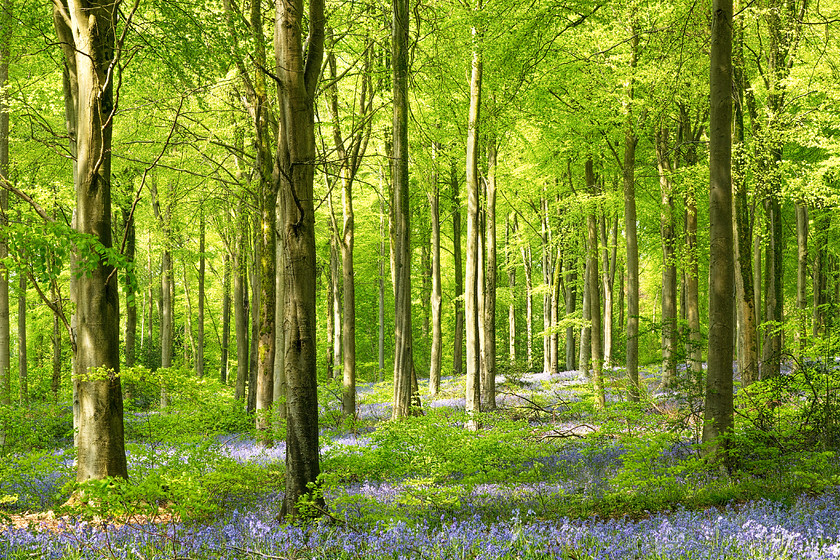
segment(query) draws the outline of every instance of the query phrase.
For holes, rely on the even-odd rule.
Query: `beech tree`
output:
[[[310,0],[305,21],[303,0],[278,1],[276,5],[275,48],[276,75],[280,86],[279,117],[280,128],[274,178],[278,182],[281,200],[282,226],[286,252],[285,289],[285,365],[287,389],[286,414],[287,421],[285,491],[280,518],[301,516],[301,500],[308,500],[321,507],[324,499],[312,491],[320,471],[318,447],[318,410],[316,364],[317,353],[315,333],[316,314],[315,299],[315,225],[313,184],[315,167],[314,99],[324,53],[325,21],[323,0]],[[305,23],[308,27],[308,35],[305,45],[302,36]]]
[[[53,12],[56,31],[65,58],[67,85],[65,89],[68,125],[72,128],[70,136],[76,138],[76,166],[74,173],[76,196],[75,230],[90,240],[89,250],[99,246],[103,252],[111,249],[111,141],[115,110],[114,83],[117,73],[121,71],[120,58],[129,22],[124,23],[121,32],[117,27],[117,9],[122,2],[90,0],[82,3],[53,0]],[[123,404],[119,368],[119,313],[117,279],[113,265],[109,265],[100,250],[86,255],[77,243],[75,265],[84,271],[75,281],[76,326],[74,372],[74,396],[78,404],[76,479],[80,482],[112,476],[128,477],[123,434]],[[138,7],[135,1],[130,14]]]

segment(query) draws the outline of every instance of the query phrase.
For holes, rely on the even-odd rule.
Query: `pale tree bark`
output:
[[[337,309],[338,303],[335,296],[337,289],[337,260],[334,229],[330,229],[329,258],[327,277],[327,290],[325,302],[326,306],[326,331],[327,335],[326,354],[326,372],[328,380],[334,378],[337,359],[336,354],[341,351],[335,349],[341,346],[336,337],[336,314],[340,313]]]
[[[510,294],[510,300],[508,308],[508,335],[509,343],[508,347],[509,357],[509,364],[512,366],[516,364],[516,269],[513,259],[513,240],[516,235],[517,221],[515,214],[511,214],[506,218],[505,241],[505,265],[508,276],[508,286]]]
[[[136,295],[136,272],[135,265],[136,243],[136,231],[134,217],[126,206],[122,211],[123,220],[126,230],[125,256],[128,266],[123,276],[124,280],[123,285],[126,296],[125,313],[125,363],[128,368],[134,366],[136,359],[137,308]]]
[[[496,329],[497,285],[498,279],[496,213],[497,189],[496,169],[497,165],[497,140],[493,134],[488,140],[487,155],[488,165],[486,188],[485,234],[484,257],[485,262],[484,327],[484,336],[485,342],[484,357],[485,365],[481,391],[483,400],[482,407],[488,410],[496,410],[496,389],[495,380],[497,371],[496,364],[497,344]]]
[[[283,217],[282,224],[286,257],[285,286],[285,311],[287,411],[285,491],[280,518],[297,517],[308,514],[299,509],[301,500],[310,502],[317,508],[323,508],[323,498],[312,492],[320,471],[318,451],[318,414],[316,360],[316,342],[314,200],[313,184],[315,159],[314,98],[323,56],[325,18],[323,0],[310,0],[308,8],[308,37],[305,50],[303,41],[304,9],[303,0],[288,0],[276,2],[275,48],[276,72],[279,81],[280,131],[275,169],[275,179],[279,184]]]
[[[259,360],[260,312],[260,298],[261,294],[260,277],[261,257],[260,253],[261,247],[260,237],[262,233],[257,230],[261,227],[261,217],[256,213],[253,217],[253,238],[251,260],[249,273],[251,305],[250,326],[251,334],[250,339],[247,389],[246,410],[249,414],[256,412],[256,403],[257,399]]]
[[[169,247],[171,234],[170,224],[172,209],[171,197],[167,203],[165,213],[161,207],[156,181],[156,176],[152,176],[148,184],[151,196],[151,200],[154,216],[161,226],[164,236],[164,246],[161,256],[160,303],[160,325],[161,368],[170,368],[172,364],[173,340],[173,308],[174,286],[173,266],[171,254]],[[161,405],[166,407],[167,401],[164,389],[161,395]]]
[[[529,244],[522,244],[520,251],[523,263],[525,276],[526,298],[526,362],[527,370],[531,371],[533,367],[533,291],[532,268],[532,252]]]
[[[585,258],[582,301],[582,313],[583,325],[580,330],[580,342],[578,354],[578,369],[580,378],[589,380],[589,374],[592,348],[591,339],[592,334],[591,319],[591,310],[592,312],[591,300],[592,294],[590,289],[592,285],[590,278],[591,272],[591,268],[588,256],[589,252],[588,235],[587,229],[587,242],[583,244]]]
[[[567,260],[564,272],[565,278],[565,314],[568,317],[575,313],[577,300],[577,263],[571,257]],[[574,326],[570,325],[566,327],[565,344],[565,367],[566,371],[573,371],[576,367],[575,342],[575,330]]]
[[[116,41],[115,16],[118,7],[112,2],[90,1],[83,6],[53,1],[53,12],[55,25],[71,78],[71,102],[77,145],[75,181],[76,199],[75,229],[80,233],[91,235],[105,248],[112,247],[110,182],[111,172],[111,140],[115,101],[113,93],[114,64],[118,61],[123,41]],[[98,257],[76,253],[77,262],[85,260],[86,273],[79,275],[75,282],[76,326],[74,372],[74,398],[78,403],[76,479],[79,483],[111,476],[127,478],[123,431],[123,405],[119,371],[119,309],[117,280],[114,268]]]
[[[587,280],[588,284],[591,328],[591,350],[592,376],[595,407],[602,410],[605,406],[605,393],[603,377],[603,357],[602,353],[601,316],[599,278],[598,219],[596,205],[590,202],[590,210],[587,219],[587,230],[588,234],[587,247]],[[599,193],[598,184],[594,171],[592,158],[590,156],[585,163],[585,176],[589,192],[591,197],[597,197]]]
[[[194,326],[192,322],[193,311],[192,306],[192,297],[190,292],[190,288],[187,263],[183,262],[183,275],[184,297],[186,307],[185,320],[185,337],[190,345],[184,344],[184,365],[188,366],[195,357],[196,353],[196,345],[194,333]]]
[[[18,365],[19,387],[19,403],[22,407],[28,405],[29,396],[28,385],[27,335],[27,300],[26,296],[27,288],[27,281],[25,273],[21,271],[19,274],[18,297],[18,327],[17,331],[18,341]]]
[[[222,329],[221,352],[219,380],[223,384],[227,384],[228,374],[229,344],[230,340],[231,304],[231,260],[230,253],[226,250],[224,257],[222,317]]]
[[[429,391],[432,396],[436,395],[440,389],[442,350],[442,298],[440,252],[440,196],[439,179],[436,165],[437,161],[436,156],[439,148],[436,144],[432,147],[435,165],[431,181],[431,190],[428,195],[431,220],[431,292],[430,297],[431,319],[431,340],[429,382]]]
[[[548,221],[549,209],[547,197],[543,196],[540,201],[542,260],[543,282],[544,287],[543,300],[543,372],[551,372],[551,339],[552,315],[551,311],[552,303],[551,287],[553,283],[553,262],[552,257],[553,253],[552,246],[551,230]]]
[[[478,172],[478,149],[481,95],[482,69],[482,56],[476,49],[472,57],[466,157],[467,221],[466,263],[465,284],[466,356],[466,385],[465,389],[466,401],[465,407],[468,416],[480,412],[480,353],[478,301],[480,287],[478,283],[479,253],[479,202],[480,190]],[[471,420],[470,427],[477,428],[475,422]]]
[[[563,287],[563,249],[562,245],[558,243],[554,258],[554,262],[552,275],[551,296],[551,323],[550,364],[550,371],[553,375],[559,372],[559,357],[560,337],[558,325],[560,318],[560,300],[565,291]]]
[[[762,347],[762,361],[761,374],[762,380],[780,376],[782,345],[782,329],[784,296],[783,292],[782,225],[780,193],[771,193],[764,202],[767,238],[765,243],[764,266],[764,341]]]
[[[9,180],[9,120],[7,86],[10,58],[10,48],[12,33],[12,0],[4,0],[0,6],[0,181],[4,182]],[[0,404],[7,405],[11,403],[11,343],[9,293],[9,272],[2,260],[8,257],[8,247],[3,233],[0,237]],[[0,232],[4,232],[7,225],[8,199],[8,191],[0,187]],[[0,438],[5,439],[4,434],[0,433]]]
[[[456,160],[452,158],[450,172],[450,182],[451,204],[453,224],[453,250],[455,293],[454,307],[455,327],[453,335],[453,375],[457,377],[463,374],[464,313],[462,296],[464,292],[461,238],[461,205],[459,189],[460,185],[457,173]]]
[[[710,201],[709,344],[703,436],[703,441],[711,445],[710,453],[724,453],[729,446],[723,439],[732,428],[734,421],[733,398],[733,304],[734,282],[731,163],[732,81],[732,0],[713,0],[712,12],[710,71],[710,124],[709,128],[710,152]]]
[[[813,233],[813,246],[815,247],[813,259],[813,300],[812,323],[812,336],[816,338],[823,335],[825,324],[825,306],[827,302],[826,285],[827,246],[825,242],[830,220],[828,212],[823,209],[815,209],[812,213],[815,225]]]
[[[666,387],[672,386],[676,382],[677,350],[677,284],[676,247],[677,243],[674,211],[673,188],[671,176],[676,167],[671,160],[671,146],[669,140],[669,131],[664,125],[657,128],[655,141],[657,165],[660,185],[660,229],[663,260],[661,309],[662,309],[662,352],[663,362],[662,385]]]
[[[617,263],[617,250],[618,220],[617,215],[610,219],[609,238],[607,236],[607,215],[602,215],[600,219],[600,227],[602,250],[602,259],[603,265],[602,280],[604,297],[603,316],[603,352],[604,358],[603,363],[607,368],[613,365],[614,328],[614,288]]]
[[[627,306],[626,349],[626,367],[628,379],[630,400],[636,403],[639,399],[638,352],[639,318],[639,267],[635,189],[635,156],[638,139],[634,131],[633,121],[634,81],[632,76],[627,91],[628,104],[624,144],[623,175],[624,212],[626,247],[626,284]],[[634,73],[637,62],[639,42],[639,31],[635,24],[631,28],[631,52],[630,69]]]
[[[206,235],[206,224],[203,203],[199,210],[200,214],[199,219],[199,257],[197,306],[198,310],[196,330],[196,344],[195,367],[196,373],[198,377],[204,377],[204,355],[205,335],[204,331],[205,323],[205,285],[206,263],[205,251]]]

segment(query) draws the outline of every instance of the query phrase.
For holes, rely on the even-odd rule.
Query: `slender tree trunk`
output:
[[[286,263],[282,225],[283,209],[280,205],[281,201],[278,196],[275,220],[276,239],[275,264],[276,268],[275,323],[275,350],[273,388],[273,401],[277,414],[278,420],[284,421],[287,416],[286,404],[287,396],[287,386],[285,365],[286,343],[284,324],[285,316]]]
[[[578,369],[580,378],[588,380],[590,377],[589,373],[591,356],[591,335],[592,331],[591,322],[591,313],[592,309],[591,302],[591,293],[590,288],[592,284],[590,280],[591,269],[589,261],[587,256],[584,272],[584,276],[582,302],[582,316],[584,325],[581,327],[580,342],[578,361]],[[589,249],[587,244],[586,249],[586,255],[588,255]]]
[[[796,203],[796,212],[797,252],[797,290],[796,295],[797,319],[797,328],[796,332],[798,359],[801,364],[804,357],[807,333],[807,280],[808,258],[808,228],[809,222],[808,207],[803,203]]]
[[[28,380],[27,341],[27,300],[26,296],[27,288],[27,280],[24,273],[20,271],[19,276],[18,309],[18,362],[19,384],[19,402],[21,406],[27,406],[29,401]]]
[[[551,372],[551,337],[550,333],[552,324],[551,319],[551,310],[552,300],[551,289],[553,277],[552,273],[551,242],[551,234],[548,222],[548,215],[549,211],[547,198],[543,197],[540,202],[541,215],[542,257],[543,283],[544,287],[543,296],[543,328],[544,334],[542,338],[543,342],[543,372]]]
[[[235,328],[237,359],[237,374],[235,384],[235,399],[244,400],[246,396],[246,386],[249,369],[249,333],[248,329],[249,317],[248,279],[247,264],[247,239],[245,211],[245,206],[242,202],[239,207],[240,227],[237,236],[237,249],[233,259],[234,270],[233,293],[234,318]]]
[[[278,184],[283,212],[282,227],[286,257],[285,313],[287,404],[285,491],[280,518],[313,515],[299,509],[302,498],[317,508],[324,508],[323,498],[313,492],[320,470],[318,451],[318,409],[316,364],[315,249],[313,187],[315,157],[314,112],[314,98],[323,56],[325,18],[323,0],[310,0],[308,8],[308,37],[305,51],[302,37],[304,9],[302,0],[276,1],[275,53],[276,71],[279,81],[281,123],[274,177]]]
[[[450,180],[453,224],[453,250],[455,291],[456,297],[454,303],[455,329],[453,336],[454,343],[453,358],[453,375],[457,377],[461,376],[463,371],[464,314],[461,296],[464,294],[461,242],[461,223],[459,183],[455,158],[451,161]]]
[[[758,335],[751,249],[752,235],[747,198],[746,171],[746,154],[743,105],[745,87],[743,51],[743,30],[738,27],[733,50],[733,74],[735,83],[734,124],[734,136],[737,143],[733,150],[733,207],[735,276],[736,296],[736,315],[738,331],[738,342],[737,347],[738,367],[743,385],[747,386],[759,379]],[[694,216],[695,240],[696,245],[696,212]],[[697,371],[694,375],[699,376],[701,372]]]
[[[247,392],[247,402],[246,409],[248,413],[256,413],[258,371],[259,367],[259,343],[261,314],[260,301],[261,292],[259,267],[261,261],[259,235],[257,231],[261,226],[259,216],[254,216],[253,226],[254,230],[253,249],[249,277],[251,290],[250,294],[251,300],[250,328],[251,332],[250,338]]]
[[[430,303],[432,320],[431,325],[432,334],[431,339],[429,382],[429,391],[432,396],[437,395],[440,389],[441,366],[442,356],[442,298],[440,252],[440,198],[438,176],[436,169],[432,177],[432,189],[428,196],[431,218],[431,288]],[[437,153],[437,147],[433,145],[433,152]]]
[[[467,134],[466,175],[467,203],[467,229],[465,291],[466,343],[466,411],[469,416],[480,412],[480,352],[478,304],[479,291],[482,287],[478,285],[479,251],[479,202],[478,149],[480,114],[482,71],[482,58],[477,49],[473,52],[470,86],[469,116]],[[476,428],[475,422],[471,420],[470,427]]]
[[[220,362],[220,382],[226,385],[228,376],[228,368],[230,333],[231,305],[231,261],[230,254],[226,251],[224,257],[223,295],[221,357]]]
[[[521,251],[525,275],[526,287],[526,364],[528,372],[533,369],[533,292],[532,269],[532,256],[530,246],[522,246]]]
[[[200,209],[199,240],[199,259],[198,282],[198,311],[196,331],[196,361],[195,366],[198,377],[204,377],[204,356],[205,336],[204,332],[205,320],[205,277],[206,269],[205,246],[206,229],[203,204]]]
[[[731,168],[732,76],[732,0],[714,0],[712,8],[712,30],[710,64],[710,205],[709,209],[710,227],[709,345],[703,440],[713,445],[712,452],[723,452],[729,447],[722,439],[733,427],[733,305],[734,281]]]
[[[559,301],[564,290],[562,280],[564,272],[562,266],[563,261],[562,254],[563,250],[562,245],[558,244],[554,259],[551,293],[551,314],[550,373],[555,374],[559,373],[559,344],[560,346],[559,334],[560,306]]]
[[[52,370],[51,389],[53,397],[53,401],[57,403],[61,384],[62,362],[62,351],[61,344],[62,340],[61,331],[61,322],[58,315],[53,313],[52,350],[53,350],[52,363]],[[57,301],[57,294],[54,288],[52,290],[53,301]]]
[[[575,313],[577,300],[577,263],[570,257],[566,264],[564,275],[566,275],[565,284],[565,313],[567,318]],[[576,367],[575,342],[575,328],[571,325],[566,327],[565,348],[565,367],[566,371],[574,371]]]
[[[113,81],[109,79],[115,48],[115,15],[118,7],[112,2],[91,1],[82,6],[74,2],[66,9],[54,3],[54,22],[72,81],[65,105],[71,108],[68,119],[78,141],[74,178],[76,197],[75,229],[82,234],[92,235],[104,248],[112,248],[110,175],[111,167],[111,140],[114,108]],[[79,274],[74,282],[76,310],[76,339],[70,343],[75,349],[74,372],[74,400],[78,410],[76,468],[76,479],[79,483],[111,476],[127,478],[127,466],[124,446],[122,393],[119,375],[119,308],[117,282],[113,267],[101,259],[97,262],[85,262],[85,274]],[[76,254],[77,266],[84,256]]]
[[[160,339],[161,349],[161,368],[169,368],[172,366],[173,342],[173,302],[172,281],[173,268],[171,254],[168,249],[164,249],[161,258],[161,315],[160,319],[161,325]],[[165,399],[162,399],[162,403],[165,403]]]
[[[8,258],[8,247],[4,232],[8,223],[7,217],[8,209],[8,191],[0,187],[0,404],[7,405],[11,403],[11,341],[9,295],[9,273],[2,259]],[[0,181],[9,181],[9,120],[7,87],[10,59],[10,50],[12,34],[12,0],[4,0],[0,6]],[[0,431],[0,443],[5,442],[5,434]]]
[[[600,298],[599,277],[598,220],[596,207],[592,205],[587,221],[588,226],[587,259],[587,277],[589,298],[591,329],[591,348],[592,376],[595,405],[597,409],[603,409],[605,405],[605,394],[603,378]],[[593,167],[591,156],[586,162],[585,167],[586,180],[590,194],[594,197],[598,195],[598,186]]]
[[[603,256],[604,270],[602,275],[604,288],[604,318],[603,327],[604,337],[603,341],[604,355],[604,364],[607,368],[613,365],[614,302],[614,289],[617,260],[618,217],[614,217],[611,221],[609,238],[607,238],[607,231],[606,216],[601,216],[601,237],[603,245]]]
[[[496,185],[497,148],[495,136],[488,139],[487,156],[488,162],[485,225],[485,245],[484,249],[485,261],[484,327],[485,347],[485,374],[481,390],[483,401],[481,406],[487,410],[496,410],[495,383],[496,371],[496,349],[497,345],[496,332],[497,276],[497,247],[496,214],[497,184]]]
[[[825,320],[826,292],[826,270],[827,266],[826,233],[830,223],[827,211],[815,209],[812,213],[815,226],[813,232],[814,259],[813,268],[813,301],[812,324],[812,336],[816,338],[822,336],[824,332]]]
[[[516,363],[516,269],[512,255],[513,251],[513,240],[516,234],[517,223],[515,214],[510,214],[506,221],[505,250],[505,265],[508,275],[508,286],[510,294],[510,299],[508,308],[509,364],[513,367]]]
[[[385,219],[386,213],[384,196],[380,195],[379,199],[380,203],[380,216],[379,231],[380,237],[378,261],[378,347],[378,368],[377,381],[383,381],[385,373],[385,278],[386,246]]]
[[[355,288],[353,255],[354,245],[354,214],[352,200],[352,179],[349,175],[350,170],[345,167],[342,178],[343,190],[343,228],[341,244],[343,280],[343,359],[343,385],[342,408],[343,414],[351,418],[355,415],[356,405],[356,350],[355,329],[356,325],[355,306]]]
[[[666,387],[673,385],[676,381],[677,313],[676,229],[674,215],[673,188],[671,176],[674,170],[670,160],[669,130],[661,127],[656,132],[656,153],[660,187],[660,228],[663,256],[662,291],[662,350],[663,362],[662,385]]]
[[[333,230],[330,242],[330,276],[332,299],[332,303],[331,307],[332,315],[331,323],[332,327],[332,353],[331,362],[334,367],[338,367],[342,362],[342,321],[341,317],[342,305],[342,295],[341,276],[339,272],[339,247],[338,232]],[[336,373],[333,368],[330,368],[330,377],[335,377]]]
[[[184,263],[183,273],[184,293],[184,297],[186,306],[185,323],[185,337],[189,343],[189,347],[184,343],[184,363],[186,367],[190,364],[190,360],[195,358],[196,352],[196,346],[194,334],[194,327],[192,323],[193,309],[192,311],[191,296],[189,286],[188,268],[186,263]]]
[[[125,333],[125,363],[127,367],[133,367],[136,360],[137,307],[136,296],[136,271],[135,264],[136,242],[136,231],[134,219],[130,212],[130,208],[122,208],[122,215],[126,230],[125,256],[128,266],[124,275],[124,292],[126,296]]]
[[[635,161],[636,147],[638,140],[634,132],[633,102],[634,98],[634,86],[632,78],[627,92],[628,104],[624,146],[623,177],[624,211],[626,248],[626,269],[627,310],[626,365],[629,387],[630,400],[635,402],[639,400],[638,351],[639,319],[639,270],[635,189]],[[633,72],[637,62],[639,37],[635,24],[632,29],[630,67]]]
[[[768,237],[766,241],[764,264],[765,269],[764,282],[765,305],[764,322],[765,326],[762,361],[762,379],[767,379],[779,376],[781,367],[783,306],[782,277],[783,273],[782,246],[783,239],[782,234],[781,204],[777,194],[773,193],[765,200],[764,207],[767,223],[767,231]]]

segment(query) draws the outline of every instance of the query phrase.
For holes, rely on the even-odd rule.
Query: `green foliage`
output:
[[[0,405],[0,457],[15,453],[49,449],[67,441],[72,435],[72,409],[69,405],[39,402],[27,407],[16,405]]]

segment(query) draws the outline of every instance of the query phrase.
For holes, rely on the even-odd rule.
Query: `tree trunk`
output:
[[[602,274],[604,296],[603,327],[604,336],[603,340],[604,358],[603,362],[606,367],[611,367],[613,363],[614,303],[614,287],[617,262],[617,250],[618,220],[617,216],[611,219],[609,238],[607,238],[607,221],[606,216],[601,216],[601,238],[603,246],[603,262],[604,270]]]
[[[137,305],[136,300],[136,288],[137,284],[135,263],[136,243],[136,233],[135,222],[128,206],[121,209],[126,232],[125,256],[128,266],[124,275],[124,292],[126,296],[125,335],[125,363],[127,367],[133,367],[136,360]]]
[[[670,160],[669,130],[661,127],[656,132],[655,146],[660,187],[660,226],[663,260],[661,310],[662,308],[662,350],[663,362],[662,385],[667,388],[676,382],[677,348],[677,305],[676,232],[674,214],[673,189],[671,178],[674,168]]]
[[[161,315],[160,319],[161,325],[160,341],[161,347],[161,368],[169,368],[172,366],[173,342],[173,300],[172,283],[173,268],[171,254],[168,249],[164,249],[161,258]]]
[[[20,271],[19,276],[18,309],[18,362],[19,384],[19,402],[22,407],[28,405],[29,396],[28,385],[27,335],[27,300],[26,296],[27,288],[27,280],[24,272]]]
[[[796,325],[797,358],[801,364],[804,357],[807,333],[807,280],[808,258],[808,226],[809,222],[808,207],[803,203],[796,203],[796,212],[797,252],[797,283],[796,302],[797,312]]]
[[[58,401],[61,384],[62,363],[61,332],[61,322],[58,315],[53,313],[52,350],[53,350],[52,363],[52,369],[51,390],[53,397],[53,401],[57,403]],[[57,301],[57,293],[53,288],[53,301]]]
[[[729,447],[722,439],[733,427],[733,307],[734,279],[731,174],[732,68],[732,0],[713,0],[710,66],[710,201],[709,344],[703,439],[712,445],[712,453],[724,452]]]
[[[771,193],[764,203],[767,236],[764,263],[765,270],[764,279],[765,308],[764,319],[764,336],[761,377],[767,379],[780,376],[782,344],[782,315],[784,296],[782,289],[783,272],[782,249],[783,238],[782,233],[781,204],[777,193]]]
[[[638,140],[633,129],[633,113],[634,87],[632,78],[627,93],[628,99],[627,120],[625,134],[623,168],[623,184],[626,251],[626,282],[627,310],[626,365],[629,387],[630,401],[639,402],[638,351],[639,319],[639,273],[636,204],[635,197],[635,155]],[[630,67],[633,72],[637,62],[639,37],[635,24],[632,29]]]
[[[587,259],[587,280],[588,284],[591,328],[591,351],[592,373],[595,407],[602,410],[605,406],[605,394],[603,378],[603,363],[601,329],[601,310],[600,303],[599,274],[598,225],[597,207],[592,204],[587,221],[588,226]],[[598,194],[598,186],[593,167],[593,162],[590,156],[585,163],[585,175],[590,195],[595,198]]]
[[[551,248],[551,233],[548,221],[549,208],[547,199],[543,197],[540,202],[541,215],[542,259],[543,283],[544,288],[543,293],[543,372],[551,372],[551,337],[550,333],[552,324],[551,313],[552,300],[551,287],[553,283]]]
[[[479,252],[479,202],[478,151],[481,95],[482,67],[482,59],[479,51],[474,49],[471,68],[469,113],[467,135],[466,172],[467,206],[467,230],[465,288],[466,348],[466,411],[469,416],[480,412],[480,352],[478,304],[479,291],[483,287],[478,285]],[[471,420],[470,427],[475,428],[475,422]]]
[[[0,9],[0,181],[7,181],[9,177],[9,118],[7,88],[12,32],[12,0],[4,0]],[[2,259],[8,258],[8,246],[5,240],[5,235],[0,235],[0,404],[5,405],[11,404],[11,341],[9,295],[9,272]],[[0,187],[0,231],[4,231],[8,223],[8,191]],[[5,434],[0,433],[0,443],[5,442]]]
[[[286,251],[285,298],[285,312],[287,409],[285,493],[280,518],[313,515],[298,508],[303,499],[317,508],[324,508],[323,498],[313,492],[320,470],[318,451],[318,414],[316,362],[315,253],[313,186],[315,157],[314,112],[314,97],[323,55],[325,21],[323,0],[309,0],[307,48],[304,52],[302,33],[304,9],[302,0],[276,1],[275,53],[276,71],[279,81],[281,123],[274,177],[278,183],[283,213],[282,228]]]
[[[556,375],[559,371],[559,340],[560,302],[561,294],[564,290],[562,281],[564,272],[562,267],[563,259],[563,250],[562,245],[558,244],[555,255],[553,268],[551,292],[551,317],[550,372]]]
[[[259,216],[255,214],[253,225],[254,234],[252,259],[250,264],[249,277],[251,290],[250,294],[251,300],[250,328],[251,332],[250,338],[247,392],[247,400],[246,409],[248,413],[256,413],[257,387],[257,378],[259,366],[259,358],[260,314],[260,298],[261,292],[259,268],[261,264],[260,246],[258,229],[261,225]]]
[[[286,264],[282,225],[283,209],[278,196],[275,220],[276,243],[275,260],[276,273],[275,278],[276,283],[275,292],[275,344],[273,402],[277,413],[278,421],[285,420],[286,416],[287,385],[285,365],[286,343],[284,324],[285,318],[285,293],[286,283],[285,278]]]
[[[566,275],[565,282],[565,313],[567,318],[571,317],[575,312],[577,299],[577,264],[570,257],[566,264],[564,274]],[[566,371],[574,371],[576,367],[575,342],[574,326],[570,325],[566,327],[565,346],[565,367]]]
[[[249,369],[249,308],[247,258],[247,220],[245,212],[245,205],[241,201],[238,214],[240,218],[237,236],[237,248],[233,258],[234,273],[233,288],[233,298],[237,359],[237,373],[235,385],[235,399],[244,400],[246,396],[246,386]]]
[[[456,161],[453,157],[451,163],[450,180],[453,226],[453,249],[455,292],[454,308],[455,328],[453,335],[454,344],[453,355],[453,375],[458,378],[463,372],[464,316],[462,298],[464,291],[461,242],[461,222],[459,184],[457,173]]]
[[[532,256],[530,246],[523,245],[521,249],[521,254],[524,268],[526,285],[526,362],[527,370],[531,371],[533,367],[533,294],[532,271]]]
[[[385,373],[385,279],[386,245],[385,222],[386,211],[385,206],[385,198],[380,194],[379,198],[380,204],[380,216],[379,231],[380,237],[378,261],[378,352],[378,366],[377,381],[383,381]]]
[[[342,171],[343,199],[343,229],[341,242],[343,297],[343,334],[342,338],[343,346],[343,378],[342,411],[344,415],[353,418],[356,410],[356,352],[355,329],[356,325],[355,310],[355,288],[353,255],[354,245],[354,214],[352,200],[352,179],[349,168],[345,166]]]
[[[205,277],[206,269],[205,246],[205,218],[203,204],[200,208],[199,241],[199,259],[198,282],[198,312],[196,330],[196,345],[195,366],[197,377],[204,377],[204,354],[205,336],[204,332],[205,320]]]
[[[750,223],[745,176],[746,172],[746,154],[743,107],[745,86],[743,51],[743,30],[738,28],[733,51],[733,73],[735,85],[734,124],[734,136],[737,143],[733,151],[733,202],[734,246],[736,298],[736,315],[738,331],[737,358],[742,384],[746,386],[759,379],[758,335],[752,262],[752,228]],[[696,208],[694,218],[694,242],[696,246]],[[695,376],[699,377],[702,372],[698,367]]]
[[[184,298],[186,306],[185,321],[185,337],[190,345],[184,344],[184,365],[187,366],[190,364],[190,360],[195,358],[196,353],[196,345],[194,335],[194,327],[192,323],[192,317],[193,313],[191,301],[191,296],[189,288],[188,266],[184,262],[183,272]]]
[[[110,182],[111,160],[111,138],[115,103],[110,72],[115,45],[115,6],[113,2],[90,1],[83,6],[74,3],[70,7],[54,2],[54,22],[72,81],[67,106],[72,106],[72,120],[78,143],[74,176],[76,191],[76,211],[75,228],[79,233],[91,235],[105,248],[112,247]],[[111,476],[127,478],[123,431],[123,405],[119,371],[119,308],[117,282],[113,267],[101,259],[76,252],[77,266],[84,266],[86,272],[75,279],[76,327],[74,371],[74,399],[78,404],[76,479],[78,483]]]
[[[331,310],[332,316],[330,322],[332,329],[330,339],[332,343],[332,353],[329,363],[332,365],[328,369],[329,378],[334,378],[337,374],[335,370],[342,362],[342,322],[341,318],[342,302],[341,276],[339,272],[339,249],[338,232],[334,230],[331,232],[330,247],[330,292],[332,296]]]
[[[220,362],[220,382],[226,385],[228,376],[228,365],[230,334],[231,298],[231,260],[229,252],[226,251],[224,255],[224,265],[223,281],[222,326],[221,357]]]
[[[586,249],[587,257],[585,263],[582,302],[582,313],[583,325],[581,329],[578,362],[578,367],[579,375],[582,380],[589,380],[589,374],[591,355],[591,312],[592,308],[591,303],[591,293],[590,288],[592,285],[590,278],[591,270],[588,255],[589,249],[587,244]]]
[[[509,362],[509,366],[515,366],[516,362],[516,269],[513,259],[513,240],[516,234],[517,223],[515,214],[510,214],[506,221],[505,252],[505,264],[508,275],[508,286],[510,294],[510,300],[508,308]]]
[[[485,348],[484,352],[485,372],[481,390],[483,400],[482,407],[487,410],[496,410],[495,383],[496,371],[496,349],[497,343],[496,332],[497,276],[496,200],[497,196],[496,172],[497,148],[495,136],[488,139],[487,156],[488,162],[485,223],[485,235],[484,258],[485,262],[484,327]]]
[[[440,196],[437,169],[436,166],[432,178],[432,191],[428,194],[431,220],[431,293],[430,297],[431,317],[431,342],[429,380],[429,391],[431,396],[436,396],[440,389],[442,350],[442,299],[440,253]],[[433,153],[437,153],[437,146],[433,146]]]
[[[812,323],[812,335],[815,339],[824,335],[826,295],[826,272],[827,264],[826,233],[830,224],[829,214],[824,210],[815,209],[812,213],[815,225],[813,232],[814,259],[813,268],[813,300]]]

